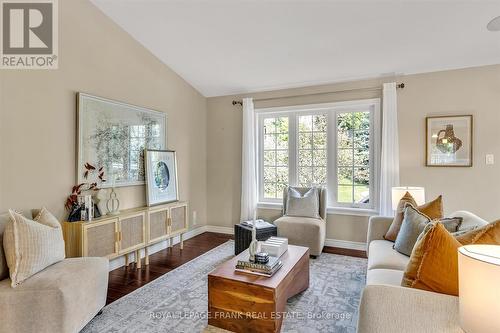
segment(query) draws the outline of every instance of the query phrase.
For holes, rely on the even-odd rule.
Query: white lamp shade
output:
[[[392,190],[392,210],[396,210],[400,200],[407,193],[405,192],[409,192],[415,200],[418,205],[421,205],[425,203],[425,189],[422,187],[393,187]]]
[[[494,245],[468,245],[459,248],[458,254],[459,276],[459,305],[460,325],[466,333],[500,333],[500,246]]]

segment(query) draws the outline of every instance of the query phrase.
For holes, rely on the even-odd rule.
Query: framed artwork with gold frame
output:
[[[456,116],[436,116],[426,117],[426,166],[433,167],[472,167],[473,161],[473,115],[458,115]]]

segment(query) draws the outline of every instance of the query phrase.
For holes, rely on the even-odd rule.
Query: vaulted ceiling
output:
[[[287,0],[263,1],[223,0],[200,1],[190,0],[177,1],[113,0],[91,0],[94,4],[132,36],[205,96],[216,96],[336,82],[398,74],[408,74],[500,63],[500,32],[491,32],[486,29],[487,22],[500,14],[500,1],[408,1],[343,1]]]

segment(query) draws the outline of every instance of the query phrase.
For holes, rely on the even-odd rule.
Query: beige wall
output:
[[[498,165],[486,166],[484,160],[486,153],[495,153],[500,164],[500,139],[497,128],[500,123],[500,65],[406,76],[397,78],[398,82],[404,81],[407,88],[398,91],[401,167],[401,184],[425,186],[429,200],[441,193],[444,197],[445,209],[448,213],[461,209],[469,210],[489,220],[500,218],[500,212],[497,206],[500,201],[500,169]],[[241,107],[231,106],[232,99],[241,99],[243,95],[208,98],[208,166],[208,224],[230,227],[239,220],[241,159]],[[470,168],[425,168],[425,116],[447,114],[474,114],[474,166]],[[328,215],[327,238],[360,242],[365,242],[368,216]],[[256,107],[263,107],[306,104],[376,97],[381,97],[379,92],[361,92],[297,97],[256,103]],[[318,92],[377,86],[385,80],[366,80],[357,82],[251,94],[247,95],[258,99],[262,98],[309,94]],[[279,211],[260,210],[260,216],[272,219],[279,216]]]
[[[168,147],[178,151],[179,183],[181,199],[190,201],[190,208],[197,211],[199,224],[206,222],[206,99],[108,18],[87,0],[59,1],[59,70],[0,71],[1,98],[0,187],[0,212],[9,208],[24,209],[45,205],[61,218],[65,217],[64,201],[75,181],[76,113],[76,92],[85,92],[163,111],[168,114]],[[117,189],[123,208],[145,205],[144,185]]]

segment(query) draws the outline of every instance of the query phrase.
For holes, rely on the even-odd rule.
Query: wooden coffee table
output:
[[[283,265],[272,277],[265,277],[243,272],[235,271],[236,262],[241,259],[248,260],[248,249],[219,266],[208,275],[208,307],[209,315],[208,324],[235,332],[280,332],[287,299],[307,289],[309,285],[309,248],[289,245],[288,250],[281,258]]]

